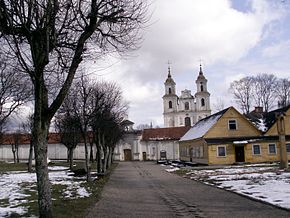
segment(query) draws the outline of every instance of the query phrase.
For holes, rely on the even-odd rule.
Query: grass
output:
[[[182,176],[186,175],[186,173],[190,172],[190,170],[184,169],[179,169],[179,170],[172,172],[177,175]]]
[[[27,163],[9,163],[1,161],[0,162],[0,173],[3,173],[9,171],[24,171],[28,169]]]
[[[53,213],[53,217],[60,218],[72,218],[85,217],[91,207],[93,207],[98,200],[100,199],[102,190],[105,185],[109,179],[111,172],[116,168],[117,164],[113,164],[106,175],[98,180],[86,183],[82,183],[81,186],[85,188],[91,195],[87,197],[75,199],[68,199],[64,198],[64,192],[67,186],[65,185],[52,185],[52,195],[53,203],[52,207]],[[30,183],[26,184],[22,183],[22,190],[24,190],[24,194],[26,194],[29,196],[22,199],[27,201],[27,203],[23,203],[18,206],[23,206],[28,209],[27,213],[22,215],[15,214],[11,214],[10,217],[25,217],[38,216],[38,212],[37,191],[36,184],[32,184]],[[27,170],[27,167],[25,163],[15,164],[7,164],[0,162],[0,169],[4,171]],[[57,166],[68,166],[67,162],[59,162],[55,163],[51,163],[50,165]],[[3,200],[0,204],[7,203]],[[27,186],[32,187],[28,189]]]

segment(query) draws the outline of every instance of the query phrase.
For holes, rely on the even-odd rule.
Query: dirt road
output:
[[[90,212],[87,217],[89,218],[94,217],[110,218],[119,217],[125,218],[132,217],[160,217],[168,218],[175,217],[194,217],[198,218],[217,217],[231,218],[250,217],[260,218],[273,217],[290,217],[290,212],[283,210],[258,202],[251,200],[233,193],[212,187],[165,172],[164,168],[153,162],[121,162],[115,170],[103,191],[102,198]]]

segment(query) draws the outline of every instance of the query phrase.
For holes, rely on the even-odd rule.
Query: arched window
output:
[[[201,81],[200,83],[200,88],[201,92],[204,91],[203,83]]]
[[[205,101],[203,97],[201,100],[201,106],[205,106]]]
[[[189,110],[189,102],[185,102],[184,107],[185,105],[185,110]]]
[[[185,117],[185,126],[191,126],[191,121],[190,117]]]
[[[169,101],[169,108],[172,108],[172,101]]]
[[[170,94],[172,93],[171,88],[168,89],[168,90],[169,95]]]

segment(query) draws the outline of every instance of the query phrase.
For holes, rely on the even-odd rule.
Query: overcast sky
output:
[[[228,90],[230,82],[248,75],[256,75],[260,73],[272,73],[279,77],[290,78],[290,4],[288,0],[206,0],[154,0],[150,6],[150,10],[153,14],[149,26],[145,29],[144,40],[140,49],[132,54],[130,58],[119,60],[112,58],[106,59],[106,63],[91,66],[89,70],[99,79],[115,81],[122,87],[125,98],[130,102],[129,119],[137,125],[151,122],[155,125],[163,126],[163,106],[162,97],[164,93],[164,82],[167,76],[167,63],[170,59],[173,79],[175,80],[178,94],[185,88],[192,90],[193,95],[196,91],[195,81],[198,74],[200,59],[202,60],[204,74],[208,81],[208,88],[211,95],[211,107],[214,113],[217,101],[223,101],[226,106],[234,105],[233,99]]]

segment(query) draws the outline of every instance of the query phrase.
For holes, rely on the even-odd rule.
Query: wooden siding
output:
[[[180,150],[180,160],[186,161],[190,161],[204,164],[208,164],[208,148],[207,143],[203,140],[205,139],[198,139],[196,140],[179,142]],[[203,157],[193,157],[191,153],[192,149],[199,148],[197,147],[202,147],[202,149]],[[181,151],[185,150],[187,151],[186,154],[185,154]]]
[[[208,161],[209,165],[218,165],[231,164],[235,163],[235,153],[234,146],[229,144],[221,144],[217,145],[210,145],[208,148],[208,153],[209,153],[208,157]],[[226,148],[226,156],[224,157],[219,157],[217,154],[217,150],[219,146],[225,146]]]
[[[286,114],[285,119],[285,129],[286,135],[290,135],[290,108],[286,111],[285,116]],[[269,136],[278,135],[277,126],[277,122],[275,122],[275,124],[264,134],[267,136]]]
[[[242,115],[232,107],[227,111],[225,113],[209,131],[205,134],[204,138],[229,137],[233,137],[252,136],[261,136],[262,134],[258,129]],[[237,129],[235,130],[230,130],[228,126],[228,121],[230,120],[236,120],[237,125]]]

